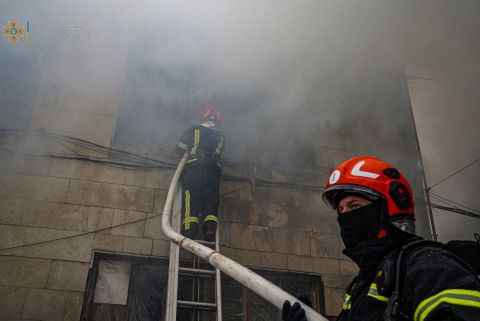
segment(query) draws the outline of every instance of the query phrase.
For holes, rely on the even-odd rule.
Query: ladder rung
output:
[[[190,268],[179,267],[179,271],[182,272],[187,272],[183,274],[194,274],[209,275],[214,276],[216,272],[215,270],[198,269]]]
[[[216,306],[218,306],[214,303],[198,302],[190,301],[182,301],[178,300],[177,302],[178,306],[196,307],[203,308],[216,309]]]

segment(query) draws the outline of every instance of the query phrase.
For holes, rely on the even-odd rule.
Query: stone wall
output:
[[[0,158],[0,247],[4,249],[0,251],[0,320],[79,320],[91,255],[96,250],[153,256],[168,256],[169,244],[161,230],[161,213],[172,174],[172,170],[147,171],[122,169],[88,161],[31,156],[39,151],[72,154],[63,144],[51,141],[40,134],[13,137],[2,135]],[[221,188],[222,197],[220,210],[222,251],[229,257],[249,267],[316,274],[322,276],[325,286],[326,311],[328,315],[336,315],[341,304],[343,288],[355,272],[353,264],[341,254],[341,245],[335,218],[321,202],[321,192],[294,188],[256,186],[255,191],[247,184],[223,181]],[[320,178],[316,172],[289,172],[265,168],[258,170],[258,179],[314,185],[325,180],[327,168],[319,168]],[[244,167],[231,164],[225,168],[225,174],[242,176],[249,175]],[[111,227],[132,221],[136,222],[112,228]]]

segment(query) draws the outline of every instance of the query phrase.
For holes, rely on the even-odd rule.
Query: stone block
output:
[[[8,172],[21,174],[36,175],[40,175],[47,176],[48,174],[51,162],[51,159],[26,155],[15,153],[0,151],[0,164],[3,171]]]
[[[288,247],[288,253],[290,254],[303,255],[310,256],[311,251],[310,246],[310,234],[302,231],[290,230],[276,230],[276,231],[281,239],[286,239]],[[281,245],[283,247],[283,241]]]
[[[144,233],[145,229],[145,225],[146,213],[142,212],[126,210],[115,209],[113,215],[112,225],[112,229],[109,230],[111,234],[129,236],[134,236],[141,237]],[[117,227],[113,227],[113,226],[121,225]]]
[[[167,195],[167,191],[161,190],[155,190],[154,197],[154,210],[152,210],[156,213],[163,213],[164,208]]]
[[[56,321],[63,321],[65,314],[65,307],[68,295],[68,292],[42,289],[32,289],[28,291],[21,316],[21,319],[41,320]]]
[[[255,250],[260,251],[267,252],[288,253],[288,239],[286,235],[287,230],[273,229],[267,227],[239,224],[233,223],[231,227],[230,246],[234,248]]]
[[[312,220],[312,230],[315,232],[325,233],[332,234],[340,234],[340,230],[337,221],[336,213],[332,210],[325,206],[320,208]]]
[[[48,289],[60,290],[73,291],[83,292],[85,289],[86,282],[89,269],[89,263],[74,262],[62,261],[53,261],[48,279],[47,286]]]
[[[353,278],[352,276],[340,275],[338,273],[334,274],[325,274],[323,275],[324,285],[328,287],[333,287],[337,288],[344,289],[349,285]]]
[[[109,138],[112,137],[116,118],[114,115],[105,115],[94,113],[83,112],[60,109],[58,112],[58,119],[55,130],[60,132],[73,133],[93,133],[96,135]]]
[[[264,202],[271,203],[288,206],[299,206],[298,199],[298,194],[302,192],[293,189],[283,188],[277,187],[279,188],[257,186],[256,190],[253,196],[253,199],[260,202]]]
[[[301,230],[306,231],[312,231],[312,221],[317,218],[318,210],[309,208],[295,207],[287,207],[286,209],[288,217],[288,221],[287,225],[289,229]]]
[[[340,253],[339,242],[338,238],[336,234],[332,234],[320,233],[311,232],[311,238],[310,236],[311,244],[311,255],[314,257],[326,258],[335,259],[339,259]]]
[[[83,300],[83,293],[68,293],[66,301],[64,321],[76,321],[80,320]]]
[[[250,201],[241,199],[231,198],[225,198],[221,200],[220,211],[220,216],[222,221],[229,222],[239,223],[246,222],[250,211]]]
[[[255,202],[252,202],[248,214],[247,221],[243,221],[244,224],[259,225],[274,227],[287,227],[288,223],[288,218],[287,213],[285,207],[275,204]]]
[[[125,237],[123,252],[130,253],[148,255],[150,255],[152,251],[152,246],[153,242],[152,239],[141,238],[133,237]]]
[[[261,255],[260,261],[261,267],[265,268],[283,270],[287,270],[288,268],[288,261],[287,256],[286,254],[268,253],[263,252]]]
[[[61,238],[68,237],[78,234],[78,232],[71,231],[41,228],[28,227],[24,226],[4,225],[0,225],[0,243],[3,248],[11,247],[22,246],[39,242],[51,241],[57,239]]]
[[[147,217],[148,217],[145,224],[145,231],[143,236],[147,238],[166,240],[168,240],[168,239],[163,232],[162,227],[162,215],[156,214],[148,214]]]
[[[0,196],[5,197],[39,200],[63,202],[67,194],[67,192],[69,181],[68,179],[52,177],[25,175],[5,173],[0,184]]]
[[[17,199],[0,198],[0,223],[9,224],[20,224],[21,218],[23,214],[24,210],[23,205],[23,200]]]
[[[251,191],[250,184],[248,183],[241,183],[225,181],[221,181],[220,186],[220,196],[222,199],[225,198],[234,198],[246,200],[251,200],[252,196],[251,195]]]
[[[262,266],[261,262],[262,254],[261,252],[248,250],[242,250],[238,249],[234,252],[236,253],[236,261],[241,264],[246,266],[253,267],[260,267]]]
[[[325,307],[326,315],[329,316],[336,316],[340,313],[344,299],[344,291],[341,289],[327,287],[326,286],[324,290],[325,292]]]
[[[141,187],[144,187],[158,189],[162,189],[168,191],[173,177],[174,171],[172,170],[143,171],[137,170],[135,174],[134,181],[134,185]]]
[[[23,213],[21,223],[22,225],[40,227],[69,230],[84,231],[110,227],[112,222],[113,209],[99,207],[75,205],[71,204],[26,200],[21,203]]]
[[[220,226],[219,228],[220,232],[219,233],[220,237],[219,241],[222,246],[229,246],[230,244],[230,223],[228,223],[220,222]]]
[[[128,185],[133,185],[134,181],[135,171],[131,170],[108,166],[102,164],[89,162],[78,160],[70,160],[54,159],[50,168],[50,175],[57,177],[80,179],[117,184]]]
[[[359,271],[358,267],[353,261],[349,260],[340,260],[340,274],[345,275],[353,276],[357,275],[358,271]]]
[[[6,250],[2,253],[18,256],[34,257],[73,261],[90,262],[93,243],[93,234],[80,235],[68,238],[59,238],[55,239],[51,238],[47,242],[39,244]]]
[[[314,261],[314,271],[315,273],[324,274],[338,274],[339,272],[339,260],[335,259],[315,258]]]
[[[20,320],[22,310],[27,292],[27,289],[23,288],[0,286],[0,318],[16,319]]]
[[[124,236],[112,235],[100,233],[95,233],[94,239],[94,243],[93,245],[94,249],[115,252],[122,252],[125,238]]]
[[[153,240],[152,253],[153,257],[154,256],[168,257],[170,253],[170,241],[162,240]]]
[[[142,211],[152,211],[153,207],[154,193],[154,189],[139,188],[131,186],[110,184],[72,179],[67,197],[67,202],[75,204],[98,206],[131,210]]]
[[[101,207],[87,206],[87,210],[88,214],[86,230],[91,231],[96,231],[101,230],[103,231],[108,228],[112,226],[114,209]]]
[[[51,260],[32,258],[5,256],[0,256],[0,285],[19,287],[33,287],[42,288],[46,286],[50,267],[51,265]]]
[[[53,140],[40,133],[34,134],[24,137],[22,145],[17,148],[21,152],[39,154],[51,153],[54,154],[70,155],[74,153],[56,140]]]
[[[322,192],[318,191],[303,190],[297,193],[297,204],[302,207],[318,208],[324,206],[324,205],[322,197]]]
[[[314,261],[312,257],[303,256],[289,255],[288,256],[288,270],[292,271],[313,272],[313,263]]]
[[[86,221],[87,223],[88,213],[84,207],[76,205],[39,201],[33,201],[27,200],[22,203],[24,211],[22,218],[22,225],[28,226],[41,227],[70,230],[81,231],[85,229]]]

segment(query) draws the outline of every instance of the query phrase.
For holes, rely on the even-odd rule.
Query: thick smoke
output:
[[[227,137],[226,158],[235,161],[247,161],[279,167],[314,169],[314,152],[320,147],[339,147],[339,142],[367,154],[374,154],[402,167],[409,174],[418,173],[405,70],[408,76],[451,79],[478,82],[480,73],[479,53],[480,7],[478,1],[392,1],[378,0],[356,1],[225,1],[217,0],[143,1],[139,3],[128,1],[0,1],[2,25],[9,19],[30,20],[31,46],[8,45],[5,38],[0,45],[2,127],[29,127],[29,115],[34,108],[44,107],[98,112],[98,106],[107,106],[102,113],[115,114],[108,106],[118,106],[114,143],[119,146],[144,146],[148,150],[172,152],[174,142],[186,127],[197,122],[200,108],[207,103],[219,106],[224,114],[223,129]],[[444,162],[458,168],[464,162],[457,162],[455,152]],[[447,146],[458,146],[457,140],[470,138],[442,138]],[[427,122],[428,115],[419,120],[434,130],[440,124]],[[435,167],[430,158],[425,164]],[[472,205],[478,207],[478,195]],[[423,143],[427,150],[431,140]],[[418,186],[421,179],[413,177]],[[327,168],[335,164],[320,164]]]

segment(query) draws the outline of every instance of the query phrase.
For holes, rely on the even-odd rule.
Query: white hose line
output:
[[[171,226],[170,222],[173,200],[180,176],[186,162],[187,155],[185,154],[178,166],[173,177],[172,182],[169,188],[165,205],[162,217],[162,228],[166,236],[171,240],[183,248],[213,265],[227,275],[231,277],[257,294],[281,310],[285,300],[289,300],[292,304],[299,301],[295,297],[280,288],[274,284],[234,261],[209,248],[182,235],[175,232]],[[299,302],[304,310],[308,321],[329,321],[309,307],[304,304]]]

